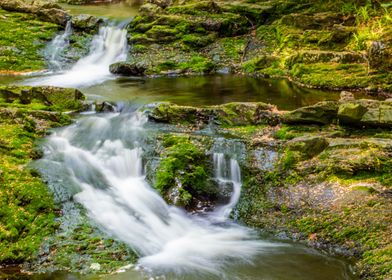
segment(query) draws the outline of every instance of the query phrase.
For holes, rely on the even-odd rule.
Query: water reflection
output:
[[[230,102],[253,102],[260,101],[277,105],[281,110],[291,110],[299,107],[316,103],[323,100],[337,100],[339,97],[339,92],[301,88],[286,80],[282,79],[262,79],[242,76],[226,75],[216,75],[212,76],[174,77],[164,77],[152,79],[141,79],[119,78],[94,87],[83,89],[83,92],[87,93],[92,99],[99,98],[109,100],[130,100],[140,103],[146,103],[160,101],[168,101],[183,105],[212,105]]]

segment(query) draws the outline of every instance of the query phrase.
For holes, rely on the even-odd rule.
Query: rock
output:
[[[369,100],[363,99],[364,100],[359,100],[341,104],[338,111],[338,118],[340,123],[342,124],[359,126],[380,127],[392,127],[392,102],[386,101]]]
[[[163,9],[159,6],[155,4],[149,3],[147,3],[143,5],[139,8],[139,11],[141,15],[152,16],[159,14],[163,12]]]
[[[311,106],[303,107],[287,113],[283,117],[283,122],[288,123],[302,123],[327,124],[331,123],[336,119],[338,110],[338,103],[333,101],[324,101]]]
[[[311,64],[314,63],[325,63],[329,62],[338,63],[365,63],[366,61],[363,55],[359,53],[349,52],[340,52],[328,51],[311,50],[307,51],[301,51],[294,55],[290,57],[287,63],[289,65],[293,65],[297,63]]]
[[[82,102],[85,98],[83,94],[79,90],[70,88],[64,88],[44,86],[33,87],[27,86],[0,86],[0,97],[4,98],[8,102],[12,102],[18,99],[23,104],[29,104],[35,100],[41,102],[46,105],[50,106],[54,106],[55,109],[62,110],[79,110],[83,108],[83,102]]]
[[[148,0],[145,2],[149,3],[154,4],[162,8],[163,9],[164,9],[171,5],[172,4],[172,0]]]
[[[234,102],[217,106],[213,106],[209,107],[213,110],[214,114],[214,121],[219,124],[232,125],[249,125],[266,124],[275,125],[280,122],[280,116],[274,111],[277,111],[275,106],[268,104],[260,102]]]
[[[367,112],[367,108],[357,103],[345,103],[341,105],[340,104],[338,111],[338,118],[341,123],[348,124],[358,124],[362,118],[365,113]]]
[[[340,94],[340,97],[339,102],[341,102],[354,101],[355,99],[354,94],[350,92],[346,91],[342,91]]]
[[[95,17],[90,15],[85,14],[82,14],[72,17],[71,23],[73,28],[85,31],[87,30],[94,31],[98,30],[100,24],[103,23],[103,19]]]
[[[51,9],[41,9],[36,13],[39,18],[44,21],[50,22],[63,26],[65,26],[70,17],[67,12],[63,11],[65,10],[55,8],[51,8]]]
[[[348,17],[343,15],[332,12],[325,12],[321,13],[310,14],[306,14],[298,13],[300,14],[293,13],[286,15],[281,18],[281,23],[290,26],[294,26],[298,28],[307,29],[324,29],[330,27],[330,28],[336,25],[353,25],[355,22],[355,18],[352,16]]]
[[[101,265],[98,263],[93,263],[90,265],[90,269],[92,270],[99,271],[101,269]]]
[[[60,25],[65,26],[67,21],[70,17],[68,13],[67,13],[57,4],[52,1],[42,1],[27,0],[23,1],[19,0],[0,0],[0,7],[4,9],[4,10],[20,12],[26,13],[30,13],[35,15],[39,18],[44,21],[55,23]]]
[[[374,41],[371,45],[368,50],[368,54],[369,64],[372,69],[379,70],[385,70],[387,71],[392,70],[392,41],[388,42],[380,41]]]
[[[149,110],[148,114],[150,119],[157,121],[175,124],[179,123],[184,124],[204,125],[212,121],[220,125],[244,125],[267,124],[276,125],[280,120],[280,115],[276,111],[275,106],[259,102],[234,102],[216,106],[209,106],[200,108],[189,106],[180,106],[170,103],[159,103],[152,106],[152,110]]]
[[[312,136],[308,137],[301,137],[290,140],[287,144],[287,148],[292,151],[296,151],[301,153],[306,158],[310,158],[315,156],[319,154],[329,146],[329,142],[323,137],[319,136]]]
[[[111,65],[110,65],[109,69],[111,73],[126,76],[143,76],[147,68],[143,63],[133,63],[119,62]]]

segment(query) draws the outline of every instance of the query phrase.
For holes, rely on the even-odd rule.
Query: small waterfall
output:
[[[45,50],[45,53],[49,54],[47,56],[49,67],[51,70],[56,71],[62,70],[62,68],[64,64],[64,59],[62,56],[64,51],[69,45],[69,38],[71,34],[72,36],[72,30],[71,21],[68,21],[66,25],[65,31],[61,34],[57,35],[48,45]]]
[[[115,77],[109,72],[109,66],[113,63],[126,60],[128,52],[127,37],[126,29],[114,26],[105,26],[100,28],[98,34],[94,36],[90,48],[89,54],[85,57],[81,58],[71,69],[54,75],[31,79],[26,82],[27,85],[43,85],[65,87],[86,87],[104,82],[104,81]]]
[[[157,192],[151,188],[145,178],[142,157],[151,132],[144,129],[146,118],[136,113],[125,112],[94,115],[81,119],[75,124],[56,132],[50,136],[45,147],[45,155],[41,162],[45,162],[46,166],[43,171],[47,177],[63,181],[73,180],[73,184],[56,184],[54,188],[67,188],[72,185],[73,198],[84,206],[90,216],[107,232],[136,250],[140,256],[139,264],[147,270],[152,270],[156,273],[173,272],[178,274],[192,272],[212,274],[218,275],[220,279],[225,278],[225,267],[234,261],[250,262],[253,257],[265,249],[279,245],[268,242],[259,241],[250,229],[228,222],[222,223],[208,217],[194,216],[188,214],[179,208],[167,205]],[[217,163],[217,177],[225,178],[227,167],[230,167],[230,180],[236,185],[234,193],[239,193],[240,183],[240,175],[238,163],[234,160],[222,160],[224,154],[214,155]],[[233,197],[233,201],[225,208],[230,209],[238,199]],[[62,191],[54,190],[56,194],[71,193]]]
[[[230,201],[226,204],[217,208],[214,212],[214,216],[220,219],[228,219],[232,210],[238,202],[240,197],[242,184],[240,167],[237,160],[232,158],[226,158],[225,153],[214,153],[213,156],[215,178],[223,192],[228,192],[226,191],[229,187],[231,189],[230,194]]]

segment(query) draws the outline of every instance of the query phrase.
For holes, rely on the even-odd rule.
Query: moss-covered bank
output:
[[[70,122],[70,117],[60,112],[81,108],[83,95],[75,90],[65,90],[56,88],[2,87],[0,91],[0,148],[1,152],[0,163],[0,263],[18,263],[34,259],[37,255],[38,249],[45,237],[53,233],[57,226],[54,219],[56,215],[56,207],[46,186],[42,181],[38,173],[29,167],[30,161],[40,156],[40,152],[35,148],[34,141],[46,134],[47,130],[53,127],[64,125]],[[63,103],[67,98],[73,101]]]

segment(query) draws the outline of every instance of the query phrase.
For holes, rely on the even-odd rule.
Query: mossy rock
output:
[[[338,111],[338,117],[340,122],[343,123],[356,124],[358,125],[363,116],[366,112],[367,111],[366,107],[362,106],[361,104],[349,103],[345,103],[341,105],[340,104]]]
[[[5,99],[7,103],[19,102],[23,104],[29,104],[33,102],[38,102],[43,104],[43,105],[51,107],[52,110],[57,110],[61,111],[70,110],[79,110],[83,108],[83,101],[85,98],[83,94],[79,90],[70,88],[64,88],[44,86],[37,87],[23,86],[0,86],[0,96]]]
[[[170,103],[159,103],[151,106],[153,107],[147,111],[149,118],[155,121],[164,122],[174,124],[205,125],[212,121],[217,124],[228,126],[253,125],[258,124],[277,124],[280,120],[280,115],[275,112],[276,108],[272,105],[260,102],[234,102],[216,106],[197,107],[187,106],[180,106]]]
[[[331,101],[324,101],[311,106],[303,107],[287,113],[283,117],[283,123],[292,123],[325,124],[329,124],[336,120],[337,116],[338,108],[339,106],[337,102]]]
[[[286,145],[287,148],[291,151],[296,151],[301,153],[303,159],[310,158],[311,158],[319,154],[329,146],[329,142],[328,141],[325,137],[319,136],[305,136],[303,137],[299,137],[289,141]]]

